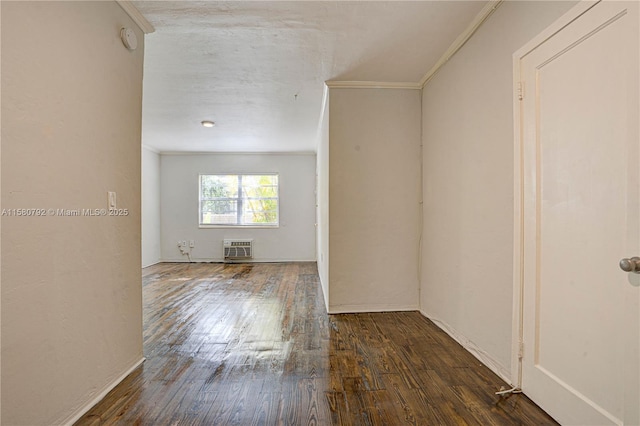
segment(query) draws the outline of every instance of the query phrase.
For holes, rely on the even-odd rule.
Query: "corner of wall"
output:
[[[426,318],[433,322],[437,326],[457,342],[466,350],[470,353],[507,383],[513,385],[511,377],[511,373],[510,369],[505,367],[488,353],[479,346],[465,336],[460,333],[445,322],[433,317],[429,315],[420,308],[420,313]]]
[[[328,86],[325,84],[324,88],[320,122],[318,127],[317,138],[316,173],[316,259],[318,271],[325,303],[325,308],[329,311],[330,307],[329,303],[330,299],[329,244],[329,118],[330,93]]]
[[[143,144],[142,149],[142,180],[141,184],[142,200],[142,268],[147,267],[157,263],[161,262],[161,228],[160,185],[160,153],[156,150]]]
[[[72,426],[86,413],[97,404],[112,390],[126,378],[130,374],[136,369],[141,366],[146,359],[142,357],[133,362],[131,366],[124,371],[120,376],[103,387],[92,400],[77,409],[64,420],[59,423],[66,426]]]

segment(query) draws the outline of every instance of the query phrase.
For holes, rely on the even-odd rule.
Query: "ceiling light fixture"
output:
[[[215,126],[215,122],[206,120],[201,122],[202,126],[210,128]]]

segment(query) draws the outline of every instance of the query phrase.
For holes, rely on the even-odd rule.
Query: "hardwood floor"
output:
[[[556,423],[524,395],[497,396],[493,393],[506,384],[432,323],[417,312],[401,312],[336,315],[326,314],[315,263],[261,264],[167,264],[154,265],[143,270],[144,351],[147,361],[130,375],[82,418],[75,425],[401,425],[539,425]]]

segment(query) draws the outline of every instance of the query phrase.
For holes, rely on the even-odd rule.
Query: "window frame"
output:
[[[279,172],[268,172],[234,173],[218,172],[216,173],[199,173],[198,176],[198,227],[203,229],[212,228],[233,228],[246,229],[269,228],[274,229],[280,227],[280,189],[281,181]],[[202,216],[202,204],[203,200],[202,195],[202,176],[277,176],[276,201],[277,201],[276,210],[277,222],[274,224],[241,224],[237,223],[229,224],[204,224],[201,222]],[[231,200],[237,200],[237,205],[241,207],[242,205],[241,188],[238,188],[238,197],[228,198]],[[267,199],[273,199],[273,197],[268,197]]]

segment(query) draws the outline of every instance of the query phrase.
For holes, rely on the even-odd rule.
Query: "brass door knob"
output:
[[[622,259],[619,263],[620,268],[624,271],[627,272],[631,272],[635,273],[640,274],[640,257],[633,257],[631,258],[626,258]]]

